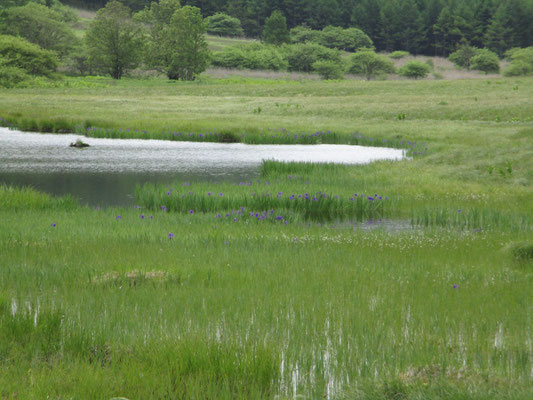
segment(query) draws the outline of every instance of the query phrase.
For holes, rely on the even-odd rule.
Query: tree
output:
[[[364,32],[359,29],[355,28],[344,29],[340,27],[327,26],[322,31],[319,37],[319,43],[326,47],[347,51],[355,51],[361,48],[373,48],[373,42]]]
[[[144,38],[143,29],[141,25],[131,19],[131,13],[130,9],[119,2],[113,0],[97,12],[95,17],[91,22],[86,37],[86,42],[90,57],[95,66],[108,73],[115,79],[120,79],[127,70],[135,68],[139,64],[144,42]]]
[[[270,17],[266,19],[265,24],[263,30],[263,38],[264,42],[276,45],[280,45],[284,43],[288,43],[290,40],[289,31],[288,33],[286,22],[286,17],[279,11],[277,10],[272,13]]]
[[[362,50],[353,55],[350,60],[349,72],[353,74],[364,75],[367,80],[369,80],[374,77],[395,72],[394,64],[385,57],[375,53],[374,51],[368,50]]]
[[[158,2],[152,2],[150,7],[136,14],[135,18],[143,22],[149,26],[149,39],[147,43],[145,55],[145,62],[148,66],[166,74],[169,79],[180,79],[170,69],[173,57],[177,47],[177,37],[175,37],[171,25],[171,20],[175,12],[180,8],[180,4],[179,0],[161,0]]]
[[[426,77],[430,73],[431,67],[427,64],[422,62],[416,61],[411,61],[402,67],[398,70],[400,75],[405,77],[417,79]]]
[[[463,34],[459,27],[459,23],[448,7],[444,7],[439,15],[437,22],[433,27],[433,29],[435,36],[435,47],[438,53],[445,56],[451,53],[455,48],[457,43],[463,38]]]
[[[32,43],[34,43],[45,49],[56,51],[61,56],[65,56],[72,48],[76,44],[77,40],[72,30],[62,19],[62,15],[45,6],[31,2],[24,6],[9,8],[3,13],[0,23],[0,30],[4,33],[25,38]]]
[[[185,6],[177,10],[172,17],[171,22],[171,33],[175,40],[176,46],[173,53],[168,67],[169,77],[171,76],[175,79],[186,80],[194,80],[199,73],[203,72],[207,68],[210,56],[205,37],[206,25],[203,19],[199,8],[189,6]]]
[[[218,13],[211,16],[206,19],[207,25],[207,32],[214,35],[234,37],[239,36],[245,35],[240,22],[237,18],[222,13]]]

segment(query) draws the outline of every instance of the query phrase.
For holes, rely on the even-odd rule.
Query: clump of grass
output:
[[[533,266],[533,242],[527,241],[520,242],[514,242],[510,244],[505,248],[510,257],[513,263],[523,267],[526,266]]]
[[[68,195],[63,197],[54,197],[44,193],[40,192],[28,187],[24,187],[18,188],[13,186],[1,184],[0,187],[0,209],[5,210],[13,210],[32,209],[36,210],[53,209],[73,210],[79,206],[77,201],[72,197]]]

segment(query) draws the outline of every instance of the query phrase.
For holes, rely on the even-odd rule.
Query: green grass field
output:
[[[0,115],[5,123],[28,130],[75,131],[110,137],[144,137],[174,140],[186,140],[220,140],[220,135],[248,143],[361,143],[409,149],[410,160],[350,166],[264,162],[259,180],[245,185],[176,182],[171,188],[147,185],[136,190],[138,208],[97,210],[79,206],[70,198],[57,199],[31,191],[0,186],[0,398],[16,398],[241,399],[275,398],[384,399],[530,399],[533,395],[533,230],[533,78],[442,81],[328,82],[205,78],[193,83],[172,83],[158,79],[113,81],[100,78],[69,79],[56,88],[0,90]],[[390,228],[379,219],[394,221]]]

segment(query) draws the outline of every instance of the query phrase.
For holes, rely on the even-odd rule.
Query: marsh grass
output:
[[[531,78],[442,82],[284,82],[241,78],[170,84],[161,80],[129,80],[87,89],[81,87],[1,90],[0,104],[5,124],[28,120],[28,127],[62,119],[82,127],[120,132],[130,129],[130,137],[177,132],[216,132],[261,139],[260,134],[334,132],[336,141],[351,144],[352,132],[410,150],[411,159],[358,166],[263,162],[260,181],[240,184],[179,182],[169,186],[147,186],[138,189],[139,208],[95,210],[29,190],[2,186],[0,196],[0,398],[44,398],[279,398],[419,399],[423,398],[532,399],[531,314],[533,274],[507,248],[531,244],[532,197]],[[311,202],[288,203],[291,194],[318,194],[327,194],[316,215],[325,215],[331,210],[347,215],[354,193],[389,197],[382,210],[385,216],[411,221],[420,228],[400,231],[348,229],[306,218]],[[236,217],[244,200],[255,217]],[[273,216],[259,222],[254,214],[268,212],[276,206]],[[275,107],[291,102],[299,107]],[[219,219],[216,210],[227,211]]]

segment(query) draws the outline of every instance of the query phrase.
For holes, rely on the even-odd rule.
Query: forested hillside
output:
[[[533,0],[319,0],[182,0],[182,5],[192,5],[200,8],[204,17],[223,12],[238,18],[241,22],[245,35],[251,37],[259,37],[266,19],[275,10],[279,10],[285,15],[289,29],[304,24],[314,29],[320,29],[329,25],[360,28],[370,36],[378,51],[406,50],[414,54],[439,55],[448,55],[462,39],[477,47],[486,47],[500,54],[513,47],[525,47],[533,45]],[[70,4],[86,8],[97,9],[106,4],[107,0],[66,0]],[[149,4],[152,0],[125,0],[122,2],[134,10],[140,10]],[[3,0],[11,2],[26,0]]]

